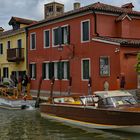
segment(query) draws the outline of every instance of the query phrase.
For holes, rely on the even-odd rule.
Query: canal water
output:
[[[38,110],[23,110],[17,111],[5,110],[1,109],[0,112],[0,140],[140,140],[140,135],[136,134],[125,133],[115,132],[96,130],[84,130],[70,126],[67,126],[58,122],[53,121],[42,118]]]

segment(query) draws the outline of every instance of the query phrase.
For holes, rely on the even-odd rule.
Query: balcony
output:
[[[22,61],[24,61],[24,48],[14,48],[12,49],[7,49],[7,61],[10,62],[14,62],[18,63]]]

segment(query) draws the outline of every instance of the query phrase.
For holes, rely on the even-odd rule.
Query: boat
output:
[[[37,101],[33,100],[33,99],[31,95],[30,96],[28,90],[26,95],[22,95],[19,91],[17,87],[11,87],[3,85],[0,85],[0,108],[12,110],[26,109],[28,108],[35,107],[35,102]]]
[[[48,102],[40,104],[40,108],[41,116],[47,118],[62,122],[63,123],[75,125],[83,127],[98,129],[107,130],[113,130],[129,132],[136,133],[140,133],[140,105],[136,100],[130,93],[126,91],[117,90],[115,91],[98,91],[93,93],[95,94],[91,95],[78,95],[64,96],[54,97],[50,96],[50,98]]]

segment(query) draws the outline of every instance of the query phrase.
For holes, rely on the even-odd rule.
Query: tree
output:
[[[140,88],[140,53],[138,53],[137,58],[136,71],[138,74],[138,86],[137,84],[139,90]]]

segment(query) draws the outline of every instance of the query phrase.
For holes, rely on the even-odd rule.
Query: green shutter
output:
[[[89,79],[89,60],[83,60],[83,79]]]
[[[68,33],[67,40],[68,42],[66,43],[70,44],[70,24],[68,27]]]
[[[49,79],[52,79],[54,76],[54,62],[50,62],[52,63],[49,63]]]
[[[70,64],[71,63],[67,62],[67,79],[70,79]]]
[[[45,79],[46,78],[45,74],[46,76],[46,72],[45,65],[47,64],[43,63],[42,64],[42,79]]]
[[[32,64],[29,64],[29,67],[30,77],[33,78],[32,75]]]
[[[58,67],[57,73],[58,75],[58,79],[61,80],[62,80],[63,76],[62,78],[62,72],[63,74],[62,69],[62,63],[64,62],[59,62],[57,63]]]
[[[34,65],[35,77],[34,76],[35,80],[37,76],[36,64],[34,64]]]

